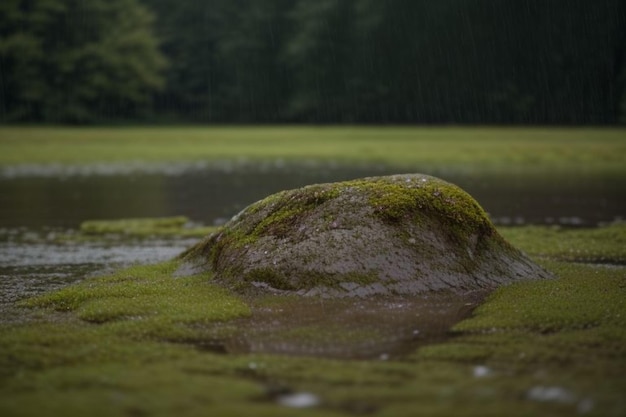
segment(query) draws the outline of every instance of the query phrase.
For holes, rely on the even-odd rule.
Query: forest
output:
[[[0,122],[7,124],[31,123],[46,124],[247,123],[478,124],[604,125],[626,123],[626,2],[619,0],[308,0],[3,0],[0,4]]]

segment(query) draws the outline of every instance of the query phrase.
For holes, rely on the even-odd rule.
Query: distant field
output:
[[[482,169],[583,170],[596,173],[626,173],[626,129],[608,128],[546,128],[384,127],[351,126],[333,127],[291,126],[234,127],[132,127],[128,128],[0,127],[0,165],[35,164],[80,164],[133,161],[158,162],[236,159],[319,159],[343,162],[375,162],[403,166],[429,167],[444,166],[452,168],[473,167]]]

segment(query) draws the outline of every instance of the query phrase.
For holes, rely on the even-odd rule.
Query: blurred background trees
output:
[[[0,117],[6,121],[81,123],[116,119],[122,117],[141,117],[150,103],[152,91],[163,86],[162,72],[166,63],[151,29],[152,18],[149,12],[133,0],[3,0],[0,5],[0,94]]]
[[[13,122],[87,123],[121,121],[137,122],[360,123],[489,123],[606,124],[626,122],[626,2],[619,0],[437,0],[66,0],[2,0],[0,7],[0,121]]]

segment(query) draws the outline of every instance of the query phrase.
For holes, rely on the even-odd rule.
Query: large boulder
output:
[[[517,280],[547,278],[550,274],[535,264],[500,236],[481,207],[472,197],[456,186],[431,176],[415,174],[374,177],[343,182],[313,185],[277,193],[249,206],[217,231],[182,255],[183,262],[180,273],[211,270],[219,281],[241,292],[265,290],[306,295],[335,296],[353,296],[419,294],[438,292],[466,293],[475,290],[488,290]]]

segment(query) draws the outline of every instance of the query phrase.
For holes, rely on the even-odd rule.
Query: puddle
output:
[[[61,243],[57,240],[64,235],[71,236],[77,233],[71,230],[48,229],[32,230],[25,228],[2,228],[0,232],[0,322],[19,322],[25,320],[27,312],[14,306],[15,302],[21,299],[64,287],[82,280],[90,276],[104,274],[118,268],[135,264],[146,264],[159,262],[171,259],[193,244],[198,239],[156,239],[114,240],[110,238],[106,240],[74,241]]]
[[[227,353],[261,353],[353,359],[370,359],[389,360],[403,355],[423,345],[449,337],[448,331],[451,326],[469,315],[474,307],[483,299],[484,294],[479,292],[466,296],[446,295],[415,297],[377,297],[365,299],[330,299],[271,296],[250,301],[253,306],[253,317],[201,328],[204,338],[196,343],[198,348]],[[22,323],[31,319],[33,312],[15,307],[15,302],[26,297],[33,296],[78,282],[90,276],[99,275],[132,264],[157,262],[171,259],[196,241],[196,239],[165,238],[155,239],[112,239],[80,241],[76,239],[63,243],[62,237],[76,235],[75,231],[52,229],[33,230],[0,228],[0,323]]]
[[[212,335],[215,342],[198,347],[210,350],[217,350],[227,353],[263,353],[300,356],[313,356],[346,359],[370,359],[389,360],[411,352],[420,346],[449,338],[449,327],[470,315],[472,311],[484,298],[486,292],[477,292],[465,296],[453,295],[433,295],[418,297],[386,297],[363,299],[338,299],[294,298],[287,301],[277,299],[275,305],[254,307],[252,317],[206,328],[208,338]],[[225,333],[230,333],[236,336],[219,336]]]
[[[276,402],[280,405],[285,407],[294,408],[308,408],[318,406],[321,402],[320,398],[316,395],[312,393],[308,392],[296,392],[294,393],[284,394],[280,395],[276,398]]]

